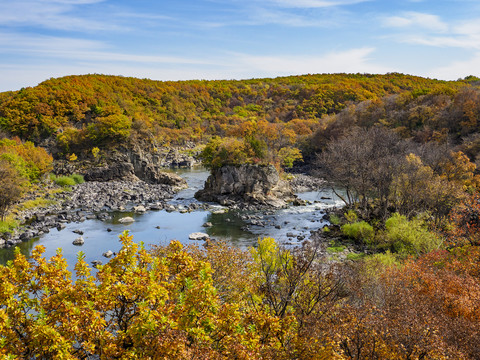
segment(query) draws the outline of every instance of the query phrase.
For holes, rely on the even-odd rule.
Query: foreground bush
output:
[[[260,240],[256,249],[246,252],[221,244],[206,244],[205,249],[185,248],[175,240],[165,247],[156,247],[149,251],[133,242],[132,237],[125,233],[121,235],[122,250],[93,276],[80,252],[73,280],[60,251],[48,261],[42,258],[43,247],[37,247],[29,260],[17,252],[16,258],[7,265],[0,267],[0,357],[30,359],[274,359],[476,359],[480,354],[478,329],[480,316],[476,303],[480,300],[479,251],[477,247],[432,253],[398,267],[381,260],[375,274],[367,274],[374,264],[358,262],[351,266],[343,264],[325,266],[319,247],[314,244],[300,250],[289,250],[281,247],[271,238]]]

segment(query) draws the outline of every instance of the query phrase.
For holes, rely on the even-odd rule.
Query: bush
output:
[[[0,233],[9,233],[17,227],[18,227],[19,223],[18,221],[11,218],[11,215],[7,217],[2,221],[0,221]]]
[[[375,232],[372,226],[364,221],[360,221],[362,222],[357,222],[343,225],[341,229],[342,229],[343,234],[349,237],[358,241],[363,241],[367,243],[367,244],[371,242],[374,238]]]
[[[78,174],[74,174],[69,176],[57,176],[52,174],[50,177],[52,181],[56,183],[58,185],[64,187],[69,186],[73,186],[77,184],[80,184],[84,182],[84,177]]]
[[[340,218],[340,217],[335,214],[331,214],[329,218],[329,222],[333,225],[339,225],[341,221]]]
[[[73,174],[72,176],[71,174],[71,178],[75,181],[76,184],[80,184],[84,183],[84,179],[82,175],[77,174]]]
[[[397,266],[400,264],[396,256],[389,251],[385,253],[380,253],[364,257],[364,270],[366,274],[370,277],[376,277],[380,275],[385,269],[393,266]]]
[[[420,255],[440,248],[442,244],[442,239],[427,229],[424,221],[417,219],[408,220],[406,217],[396,213],[386,221],[385,226],[386,229],[384,239],[386,241],[386,245],[393,251],[406,255]]]
[[[332,247],[327,247],[326,251],[330,254],[332,254],[342,252],[346,249],[345,248],[344,246],[330,246]]]
[[[4,220],[11,206],[17,202],[21,198],[23,191],[22,183],[24,183],[24,179],[19,176],[15,168],[10,165],[6,160],[0,159],[0,177],[1,181],[0,192],[0,220]]]

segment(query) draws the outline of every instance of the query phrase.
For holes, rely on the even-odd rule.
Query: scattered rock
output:
[[[138,205],[133,207],[133,211],[139,213],[143,213],[147,211],[146,207],[142,205]]]
[[[101,255],[105,256],[103,257],[109,258],[115,254],[110,250],[109,250]]]
[[[200,232],[190,233],[189,238],[191,240],[205,240],[209,239],[209,235],[205,233]]]
[[[214,225],[210,222],[206,222],[201,226],[204,227],[211,227]]]
[[[91,262],[93,267],[96,268],[100,265],[102,265],[102,261],[98,260],[94,260]]]
[[[81,230],[77,229],[72,231],[74,232],[72,233],[75,233],[79,235],[83,235],[85,233]]]
[[[131,217],[123,217],[118,220],[118,222],[122,224],[126,224],[136,222],[134,221],[136,220]]]
[[[71,243],[74,245],[79,246],[83,245],[85,241],[84,240],[82,236],[81,236],[77,238]]]

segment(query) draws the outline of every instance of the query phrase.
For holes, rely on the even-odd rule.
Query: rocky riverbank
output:
[[[66,223],[75,222],[82,222],[88,219],[96,219],[105,220],[110,217],[109,213],[113,211],[132,211],[144,212],[150,210],[159,210],[176,211],[167,202],[172,199],[177,190],[174,186],[163,184],[151,184],[141,181],[110,181],[106,182],[90,181],[75,186],[65,191],[51,194],[45,196],[45,200],[51,200],[54,204],[43,208],[37,208],[23,211],[17,215],[18,220],[22,223],[21,227],[12,233],[5,233],[0,236],[0,247],[7,246],[13,246],[19,243],[49,232],[51,228],[63,229]]]

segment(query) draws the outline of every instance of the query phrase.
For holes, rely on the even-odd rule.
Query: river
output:
[[[44,256],[48,258],[56,254],[57,248],[61,248],[71,271],[79,251],[84,252],[88,263],[95,260],[108,261],[102,255],[106,250],[117,251],[122,247],[117,236],[127,229],[134,237],[134,241],[146,244],[166,245],[174,238],[185,244],[200,243],[204,241],[193,241],[188,239],[189,234],[195,232],[205,232],[215,239],[223,239],[236,246],[245,247],[254,245],[259,237],[268,236],[287,246],[294,246],[309,238],[310,231],[317,230],[327,224],[322,218],[327,208],[340,205],[340,200],[329,191],[314,191],[297,194],[301,199],[308,200],[311,204],[304,206],[292,206],[287,209],[265,212],[245,212],[231,211],[221,206],[214,206],[213,211],[200,210],[186,213],[161,211],[152,211],[142,214],[137,214],[132,212],[112,213],[112,219],[107,221],[89,220],[79,223],[70,223],[62,230],[53,229],[43,236],[22,243],[18,246],[23,254],[28,255],[35,246],[42,245],[46,248]],[[193,194],[202,187],[209,174],[204,168],[175,171],[186,180],[190,188],[179,192],[171,202],[181,206],[194,201]],[[0,249],[0,264],[4,264],[14,256],[14,248]],[[72,245],[72,241],[79,236],[74,230],[82,230],[85,243],[81,246]],[[136,221],[129,224],[122,224],[117,221],[124,216],[132,216]],[[206,228],[201,225],[211,222],[211,227]]]

